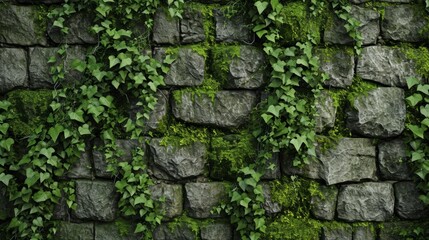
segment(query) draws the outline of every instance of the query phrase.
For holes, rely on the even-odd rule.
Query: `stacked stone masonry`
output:
[[[429,40],[427,33],[420,31],[428,25],[423,5],[411,0],[382,0],[383,11],[375,11],[368,0],[352,0],[351,15],[360,21],[364,45],[360,57],[354,54],[352,48],[353,41],[348,35],[342,21],[332,15],[331,24],[324,27],[321,43],[317,53],[321,61],[321,69],[329,76],[317,105],[316,132],[322,136],[339,124],[345,125],[352,133],[333,144],[328,150],[318,146],[317,158],[301,168],[294,167],[285,152],[273,158],[274,169],[264,176],[265,209],[270,218],[282,212],[282,206],[271,200],[269,182],[284,177],[297,176],[319,182],[322,195],[311,199],[311,217],[324,222],[332,221],[344,223],[341,228],[322,227],[319,232],[320,239],[381,240],[401,239],[398,229],[408,229],[418,222],[429,238],[429,208],[418,199],[419,193],[407,158],[403,136],[406,117],[405,97],[406,77],[422,77],[417,73],[415,63],[406,56],[401,43],[422,44]],[[241,16],[226,17],[220,4],[205,4],[211,12],[207,17],[199,8],[187,3],[181,20],[169,18],[165,9],[161,8],[155,15],[153,33],[154,57],[162,59],[166,52],[176,49],[177,57],[165,79],[166,86],[157,94],[158,102],[147,124],[146,132],[157,132],[166,119],[199,128],[207,127],[225,131],[243,128],[248,122],[253,109],[260,101],[267,78],[265,57],[249,27],[249,20]],[[164,222],[153,232],[154,240],[221,240],[238,239],[226,216],[212,212],[213,208],[227,199],[227,190],[232,183],[226,179],[212,177],[208,156],[212,150],[211,145],[198,142],[183,146],[163,142],[161,138],[151,138],[148,133],[148,141],[141,143],[125,139],[117,141],[117,145],[125,153],[119,161],[130,161],[131,151],[137,147],[145,148],[150,175],[157,182],[150,190],[154,199],[165,199],[161,206],[165,214]],[[56,52],[59,43],[69,43],[65,82],[72,86],[82,78],[79,72],[71,70],[71,59],[84,59],[86,49],[97,44],[97,37],[90,33],[89,28],[93,20],[90,14],[82,13],[71,18],[66,23],[70,28],[70,34],[65,37],[52,29],[49,23],[40,20],[50,5],[63,2],[59,0],[32,1],[31,0],[0,1],[0,92],[5,99],[9,93],[23,89],[53,89],[48,60]],[[119,240],[142,239],[140,235],[134,234],[131,227],[128,234],[119,234],[119,220],[133,227],[136,222],[131,219],[124,219],[118,209],[118,197],[114,184],[114,176],[109,172],[103,154],[95,150],[88,150],[66,175],[67,179],[76,182],[76,210],[69,211],[63,202],[59,204],[54,215],[61,222],[57,235],[58,239]],[[372,83],[373,88],[355,97],[343,108],[336,103],[335,92],[352,90],[351,86],[362,83]],[[206,83],[210,77],[220,82],[222,90],[212,95],[193,91]],[[0,223],[10,218],[12,213],[0,182]],[[239,55],[219,54],[228,61],[219,61],[214,51],[226,47],[237,50]],[[180,222],[185,216],[198,223],[197,233],[186,221]],[[135,115],[141,108],[133,105],[130,115]],[[212,22],[214,31],[205,27],[207,19]],[[206,44],[210,47],[202,48],[200,44]]]

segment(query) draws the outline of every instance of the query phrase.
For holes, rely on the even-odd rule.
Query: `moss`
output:
[[[201,96],[205,95],[209,96],[213,102],[216,95],[216,94],[220,89],[220,84],[218,81],[214,80],[212,76],[211,75],[206,73],[205,78],[202,85],[197,87],[190,87],[178,90],[173,91],[173,97],[176,102],[181,103],[182,99],[182,95],[185,93],[190,93],[192,97],[192,100],[195,100],[195,96],[201,97]]]
[[[418,74],[427,79],[429,78],[429,52],[428,48],[422,46],[417,48],[414,48],[409,45],[403,44],[400,49],[405,54],[408,59],[413,60],[416,65],[416,70]]]
[[[161,141],[161,145],[165,145],[186,146],[196,142],[200,142],[204,144],[209,144],[211,136],[219,134],[217,130],[204,127],[200,127],[188,124],[175,121],[171,123],[168,127],[168,131],[165,132],[163,137]]]
[[[205,4],[193,2],[191,2],[187,4],[187,8],[197,11],[201,13],[203,17],[203,27],[205,35],[205,40],[203,44],[207,46],[212,44],[215,43],[215,22],[213,13],[214,9],[220,8],[220,4]]]
[[[240,56],[240,46],[229,46],[220,44],[213,48],[211,53],[212,57],[212,68],[213,74],[216,78],[222,85],[225,84],[228,80],[229,75],[230,71],[230,67],[231,61],[235,58]]]
[[[370,8],[376,11],[380,14],[381,18],[381,20],[384,20],[385,12],[385,8],[394,4],[386,2],[381,2],[371,1],[370,2],[366,2],[363,7]]]
[[[20,137],[24,137],[32,134],[35,129],[40,125],[45,123],[46,118],[50,110],[49,105],[52,100],[52,92],[48,90],[40,90],[36,91],[28,90],[16,90],[8,93],[7,98],[12,104],[10,111],[18,117],[12,122],[10,124],[13,132],[15,136]]]
[[[201,220],[188,217],[185,213],[180,216],[175,218],[172,222],[168,223],[168,228],[172,231],[176,230],[176,229],[184,226],[189,227],[192,232],[194,233],[195,237],[196,240],[202,239],[200,237],[200,229],[205,226],[209,224],[214,222],[213,220],[209,219]]]
[[[372,82],[366,81],[359,77],[355,77],[353,80],[353,84],[347,88],[348,93],[347,98],[349,104],[353,107],[355,99],[360,96],[364,96],[368,94],[371,90],[375,89],[379,86],[377,84]]]
[[[279,239],[286,240],[318,240],[322,225],[321,222],[313,219],[297,217],[291,213],[287,213],[289,214],[279,216],[272,222],[267,225],[266,233],[264,237],[267,239],[275,240]]]
[[[131,223],[125,220],[121,219],[117,219],[114,223],[120,236],[128,236],[132,231],[133,233],[133,227]]]
[[[48,9],[46,6],[40,5],[36,7],[33,13],[33,14],[35,29],[36,38],[39,39],[44,39],[47,31],[48,19],[47,17],[48,13]]]
[[[323,48],[319,48],[315,51],[317,52],[320,59],[319,62],[321,62],[330,63],[332,60],[336,55],[337,54],[343,51],[348,55],[350,56],[354,56],[354,51],[352,47],[348,47],[330,46],[332,47]]]

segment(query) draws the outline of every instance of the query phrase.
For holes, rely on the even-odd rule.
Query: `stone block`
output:
[[[335,216],[337,199],[338,194],[338,190],[336,186],[320,186],[319,191],[320,189],[321,196],[317,195],[316,196],[312,196],[311,201],[311,212],[314,217],[318,219],[327,220],[333,220]]]
[[[94,223],[78,223],[64,222],[60,222],[58,227],[57,232],[55,235],[56,239],[67,240],[93,240],[94,232]]]
[[[418,42],[426,40],[428,37],[428,33],[422,33],[422,29],[427,25],[428,21],[426,12],[423,5],[394,5],[392,6],[386,6],[384,11],[385,11],[384,17],[381,24],[382,30],[382,35],[384,39],[389,40],[405,42]]]
[[[203,174],[204,172],[206,161],[206,147],[201,142],[196,142],[188,146],[161,145],[161,139],[152,139],[149,144],[151,156],[152,158],[154,167],[161,171],[163,171],[166,176],[158,176],[161,178],[168,180],[172,178],[177,180],[195,177]]]
[[[204,79],[205,61],[204,57],[200,55],[196,52],[189,48],[180,48],[177,55],[177,59],[172,63],[170,67],[170,71],[166,74],[165,79],[165,84],[169,86],[198,86],[202,84]]]
[[[380,171],[380,175],[382,179],[387,180],[412,180],[412,172],[408,163],[406,153],[406,145],[402,139],[388,140],[390,141],[381,142],[378,146],[378,166]]]
[[[187,183],[185,186],[186,196],[185,207],[190,217],[199,218],[220,217],[220,215],[213,213],[212,215],[211,211],[223,201],[225,201],[227,197],[227,191],[226,193],[225,183],[221,182],[209,182],[207,183]]]
[[[263,207],[266,213],[266,214],[271,215],[281,212],[282,208],[280,204],[276,202],[273,201],[271,197],[271,189],[268,183],[262,183],[263,195],[265,200],[263,204]]]
[[[190,8],[185,8],[183,13],[183,17],[180,22],[181,42],[184,43],[196,43],[201,42],[205,40],[204,21],[203,15],[200,10],[198,10]]]
[[[161,202],[160,210],[164,212],[164,216],[168,218],[173,218],[181,215],[183,211],[183,192],[182,185],[176,184],[167,184],[159,183],[161,184],[156,184],[150,187],[151,193],[153,199],[157,201],[164,197],[164,202]]]
[[[249,21],[242,16],[238,16],[226,17],[223,11],[219,9],[214,10],[214,15],[216,24],[215,29],[216,27],[216,42],[225,42],[230,43],[234,42],[251,43],[254,37],[251,30],[249,26]]]
[[[429,222],[425,221],[425,222],[421,221],[417,222],[402,221],[400,222],[385,222],[380,229],[379,235],[378,239],[383,240],[394,240],[415,239],[428,239],[424,237],[429,236]],[[416,237],[414,231],[414,230],[418,228],[422,230],[422,231],[419,235],[421,238]]]
[[[258,99],[256,93],[251,91],[220,91],[216,93],[214,97],[204,94],[198,95],[191,92],[181,91],[173,91],[173,97],[172,110],[175,117],[182,120],[190,123],[205,124],[219,127],[230,128],[238,127],[245,123],[254,106],[256,105]]]
[[[211,223],[202,227],[201,228],[201,240],[232,240],[233,238],[232,232],[232,228],[230,224],[222,223]]]
[[[157,44],[178,44],[180,41],[180,35],[179,22],[177,18],[173,18],[169,17],[168,12],[164,8],[159,8],[156,13],[154,18],[153,33],[153,41]]]
[[[118,199],[116,193],[116,189],[114,183],[110,181],[98,181],[80,180],[76,180],[76,202],[77,206],[75,211],[73,213],[74,216],[79,219],[91,220],[104,221],[110,221],[114,220],[118,213],[118,209],[117,205]]]
[[[353,240],[374,240],[376,239],[376,235],[375,228],[372,226],[358,226],[353,228]]]
[[[91,28],[94,24],[94,19],[95,15],[88,12],[81,11],[81,12],[71,15],[72,16],[64,21],[64,26],[69,28],[69,32],[66,35],[62,33],[60,29],[56,27],[49,26],[49,30],[48,35],[52,40],[52,41],[56,43],[79,44],[97,44],[98,40],[97,36],[91,32]]]
[[[0,27],[0,43],[26,46],[37,45],[47,45],[46,32],[46,23],[38,18],[41,13],[39,6],[20,6],[5,4],[0,6]],[[46,18],[45,14],[40,17]]]
[[[85,178],[86,179],[91,179],[93,178],[92,169],[92,164],[91,157],[89,152],[86,152],[81,155],[81,157],[74,162],[66,174],[67,177],[73,179]]]
[[[406,108],[404,98],[404,92],[402,89],[394,87],[381,87],[370,91],[364,95],[355,98],[352,104],[354,106],[347,111],[347,127],[358,134],[369,137],[388,138],[397,136],[401,134],[405,127]]]
[[[388,86],[406,87],[406,79],[409,77],[418,77],[419,75],[416,71],[414,62],[408,59],[400,49],[386,46],[370,46],[363,48],[362,53],[358,60],[356,71],[356,74],[365,80],[373,81]]]
[[[118,225],[114,223],[99,223],[95,224],[95,228],[94,229],[95,233],[94,236],[94,240],[131,240],[144,239],[144,234],[140,233],[134,233],[135,225],[134,223],[128,222],[123,222],[123,224],[127,224],[128,230],[127,232],[119,232],[121,231],[125,231],[125,229],[119,229]]]
[[[170,93],[166,90],[158,90],[155,94],[157,101],[153,110],[149,114],[149,119],[145,120],[144,132],[155,131],[163,131],[166,126],[164,125],[167,119],[170,105],[169,102]],[[137,113],[143,112],[142,106],[137,106],[136,104],[132,104],[130,113],[130,117],[135,121]]]
[[[327,240],[352,240],[353,238],[353,230],[352,226],[348,225],[347,225],[336,228],[326,227],[322,227],[322,239]]]
[[[4,93],[9,91],[17,87],[24,87],[28,86],[27,60],[26,55],[26,51],[22,49],[14,48],[0,48],[0,93]]]
[[[334,127],[334,125],[336,118],[336,113],[337,109],[334,105],[334,101],[327,91],[322,91],[316,102],[316,133],[320,133],[327,129]]]
[[[168,224],[160,224],[155,230],[153,234],[153,239],[156,240],[197,240],[198,238],[197,234],[193,232],[191,228],[187,225],[185,224],[176,225],[171,228]]]
[[[281,178],[281,166],[279,157],[279,153],[273,153],[272,157],[266,161],[266,167],[264,173],[264,175],[260,178],[263,180],[273,180]]]
[[[337,49],[333,48],[325,48],[317,51],[317,55],[320,59],[320,69],[328,75],[329,79],[323,82],[324,85],[328,87],[345,88],[352,85],[353,81],[355,64],[354,55],[352,49],[345,49],[341,48]]]
[[[391,183],[383,182],[364,182],[366,183],[345,185],[340,188],[338,199],[337,208],[338,218],[347,221],[385,221],[390,219],[393,217],[394,209],[394,191]]]
[[[394,184],[396,200],[395,206],[395,210],[399,217],[412,220],[415,219],[421,219],[429,216],[429,206],[425,205],[419,198],[422,193],[418,190],[415,183],[411,182],[398,182]]]

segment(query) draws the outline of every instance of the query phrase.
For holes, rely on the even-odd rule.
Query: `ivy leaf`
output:
[[[134,201],[134,205],[141,204],[139,203],[144,203],[148,200],[146,198],[142,193],[140,196],[136,197]]]
[[[424,133],[427,129],[428,128],[424,126],[420,127],[416,125],[407,124],[407,128],[411,130],[415,136],[419,137],[420,138],[424,139]]]
[[[39,191],[32,196],[34,197],[32,197],[34,201],[40,203],[38,202],[43,202],[49,199],[50,196],[49,196],[48,192],[45,192],[41,190]]]
[[[248,208],[248,205],[251,201],[252,200],[248,197],[244,198],[243,200],[241,200],[239,204],[245,208]]]
[[[300,149],[302,145],[305,141],[303,137],[297,137],[299,138],[295,138],[290,141],[291,143],[292,144],[293,144],[297,152],[299,152]]]
[[[409,105],[413,107],[417,105],[419,102],[423,100],[423,99],[422,95],[417,93],[418,94],[414,94],[406,98],[406,100],[409,104]]]
[[[132,59],[130,58],[126,58],[122,59],[119,69],[120,68],[124,68],[122,67],[128,66],[132,64]]]
[[[86,68],[86,62],[84,61],[78,60],[80,59],[75,59],[72,63],[72,68],[80,72],[84,72]]]
[[[40,154],[44,155],[47,159],[48,157],[48,159],[52,157],[52,154],[56,151],[51,147],[47,148],[43,148],[40,150]]]
[[[423,107],[422,105],[420,108],[420,113],[426,117],[426,119],[429,118],[429,104],[427,104]]]
[[[56,126],[50,128],[48,132],[49,136],[50,135],[53,142],[56,142],[59,135],[64,129],[64,127],[62,125],[58,124],[54,125]]]
[[[4,123],[0,125],[0,130],[3,135],[5,135],[7,132],[9,128],[9,124],[8,123]]]
[[[91,133],[89,129],[89,125],[87,124],[85,124],[83,125],[78,128],[78,132],[79,132],[81,136],[86,135],[92,134]]]
[[[255,224],[255,229],[257,229],[255,230],[260,229],[265,227],[265,219],[263,218],[255,218],[254,220]]]
[[[14,140],[12,138],[8,138],[4,140],[1,140],[0,143],[0,147],[1,147],[6,150],[9,151],[10,151],[11,147],[14,143]]]
[[[424,84],[426,85],[418,85],[417,90],[418,91],[424,93],[425,95],[429,95],[429,84]]]
[[[82,110],[78,110],[74,112],[73,111],[69,112],[68,115],[69,116],[71,120],[73,120],[83,123],[85,122],[83,118],[83,112]]]
[[[268,6],[269,3],[268,2],[264,2],[258,1],[253,5],[255,5],[260,16],[263,13]]]
[[[49,179],[50,175],[50,173],[48,172],[44,172],[46,173],[40,173],[40,182],[42,183],[47,179]]]
[[[272,114],[276,117],[278,118],[279,117],[279,113],[282,107],[280,106],[278,106],[270,105],[267,111],[268,112]]]
[[[0,176],[0,180],[3,184],[7,186],[9,185],[9,181],[13,178],[13,176],[9,174],[1,173]]]
[[[111,68],[120,63],[120,60],[114,56],[112,55],[108,57],[109,61],[109,67]]]
[[[104,97],[103,96],[99,98],[99,100],[100,104],[101,104],[109,108],[112,106],[113,97],[110,96]]]
[[[410,89],[414,86],[418,84],[420,84],[420,80],[414,77],[410,77],[406,79],[408,89]]]

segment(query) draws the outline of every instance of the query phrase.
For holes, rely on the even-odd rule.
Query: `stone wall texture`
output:
[[[319,230],[319,239],[381,240],[402,239],[399,229],[420,224],[429,240],[429,207],[422,204],[407,157],[403,134],[406,118],[405,96],[406,78],[411,76],[420,77],[413,61],[407,58],[401,43],[423,45],[428,43],[428,37],[421,31],[427,24],[428,14],[424,12],[424,5],[412,0],[383,0],[383,11],[375,11],[368,0],[352,0],[351,14],[360,21],[364,47],[360,56],[355,55],[352,49],[353,40],[348,36],[341,20],[334,18],[333,24],[324,28],[317,54],[321,61],[321,69],[331,78],[323,84],[325,88],[317,105],[316,132],[323,136],[338,125],[346,126],[351,134],[335,142],[329,148],[317,151],[318,157],[302,168],[293,167],[286,155],[281,153],[273,159],[274,169],[264,177],[264,190],[270,182],[284,177],[297,176],[321,183],[322,196],[311,199],[311,216],[316,220],[342,222],[347,226],[335,229],[324,227]],[[267,65],[263,52],[257,44],[247,19],[241,16],[224,16],[222,1],[199,1],[210,7],[211,14],[205,15],[191,4],[186,3],[183,19],[171,19],[163,7],[156,13],[152,38],[154,56],[161,59],[169,48],[178,48],[177,57],[165,79],[166,86],[158,93],[158,101],[145,131],[158,131],[167,119],[197,128],[215,128],[226,132],[240,129],[248,123],[253,109],[259,103],[268,78],[265,69]],[[209,144],[198,142],[183,146],[167,143],[148,134],[148,141],[140,143],[125,139],[117,141],[124,154],[122,161],[129,161],[130,152],[139,145],[146,149],[150,173],[156,184],[150,189],[154,199],[165,199],[161,207],[165,214],[163,222],[154,233],[154,240],[223,240],[238,239],[233,227],[226,216],[213,213],[211,209],[226,199],[230,179],[212,178],[213,166],[208,157],[214,149]],[[66,37],[50,29],[49,23],[39,21],[40,11],[62,0],[28,1],[12,1],[0,2],[0,93],[2,97],[21,89],[53,89],[47,60],[58,48],[58,43],[69,43],[69,57],[81,59],[85,56],[85,49],[97,43],[97,38],[88,31],[92,21],[91,15],[80,14],[67,21],[71,33]],[[68,212],[67,208],[58,206],[55,216],[61,223],[57,234],[58,239],[119,240],[142,239],[139,234],[119,234],[117,221],[124,221],[131,225],[135,224],[132,218],[123,220],[118,209],[118,196],[115,190],[114,177],[106,169],[107,165],[102,154],[96,151],[88,150],[66,175],[67,179],[76,182],[76,210]],[[339,106],[334,98],[337,91],[350,91],[363,82],[372,83],[373,88],[353,98],[349,104]],[[192,90],[205,84],[209,77],[222,83],[222,90],[214,94],[195,94]],[[0,182],[0,223],[6,221],[12,214],[7,204],[6,194]],[[271,200],[268,188],[265,207],[270,218],[281,212],[281,206]],[[185,222],[175,221],[185,216],[199,222],[197,233]],[[65,77],[67,82],[79,81],[80,73],[70,70]],[[196,50],[208,37],[213,39],[210,47]],[[130,107],[134,115],[140,110],[136,107]],[[208,19],[213,28],[204,27]],[[238,141],[233,140],[230,147],[234,148]],[[229,54],[238,50],[239,56]],[[70,69],[71,59],[65,67]]]

